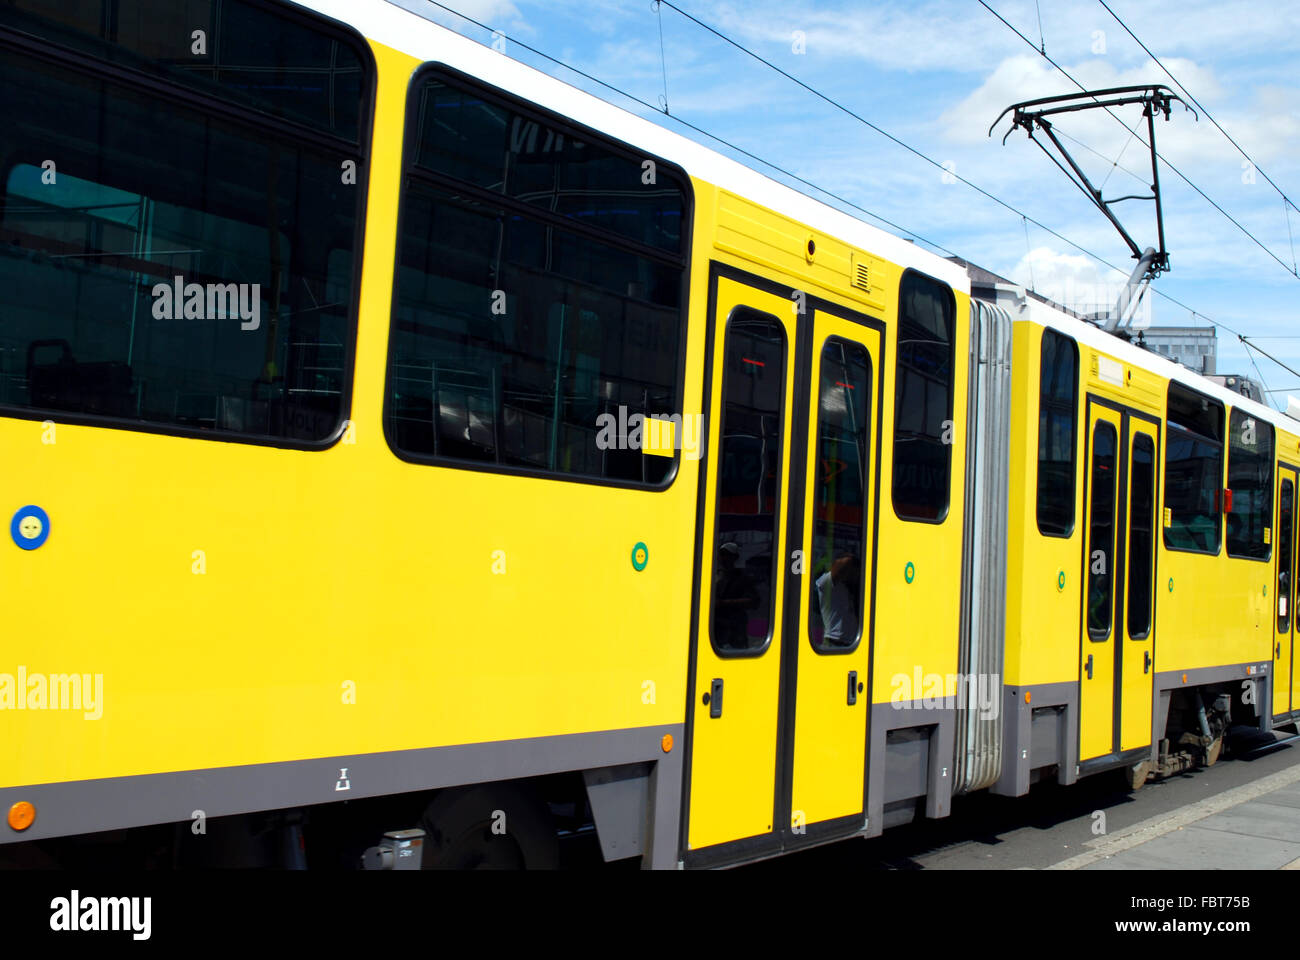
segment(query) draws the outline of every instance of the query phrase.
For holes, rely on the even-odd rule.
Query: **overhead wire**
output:
[[[1124,271],[1114,264],[1083,247],[976,184],[947,168],[911,145],[891,134],[831,97],[811,86],[712,26],[689,13],[670,0],[660,0],[661,3],[743,53],[766,66],[833,107],[865,125],[930,164],[945,171],[949,175],[1072,247],[1123,275]],[[1285,268],[1286,265],[1168,161],[1160,157],[1165,164],[1240,228]],[[1246,337],[1226,325],[1200,314],[1208,322],[1237,337],[1245,345],[1248,341]],[[1193,313],[1190,307],[1161,290],[1151,287],[1154,292],[1170,302]],[[980,0],[981,4],[1032,46],[1032,42],[984,2]],[[1085,93],[1087,89],[1043,52],[1043,56]],[[1112,112],[1113,118],[1132,133],[1137,133]],[[1284,364],[1270,356],[1274,362],[1300,376]]]
[[[670,0],[658,0],[664,5],[838,109],[955,179],[1066,244],[1123,276],[1126,272],[1113,263],[1079,244],[940,163],[777,66],[679,7]],[[516,38],[505,37],[512,43],[593,83],[658,114],[669,116],[679,124],[838,202],[952,257],[963,259],[946,247],[898,224],[678,116],[664,113],[647,101]],[[494,32],[490,26],[437,0],[425,1],[485,31]],[[1247,338],[1226,325],[1203,314],[1197,314],[1210,323],[1235,336],[1245,345]],[[1177,299],[1153,287],[1154,292],[1170,302],[1193,314],[1198,313]],[[1260,353],[1299,378],[1300,374],[1260,349]],[[987,8],[1001,19],[992,8]]]
[[[1284,203],[1295,209],[1295,205],[1277,183],[1263,171],[1255,161],[1219,123],[1210,113],[1173,74],[1114,11],[1105,0],[1098,0],[1102,6],[1170,79],[1210,121],[1250,164],[1254,170],[1261,174],[1283,199]]]

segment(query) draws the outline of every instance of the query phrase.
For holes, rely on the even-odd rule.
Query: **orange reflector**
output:
[[[1026,704],[1029,704],[1031,701],[1031,692],[1026,690],[1024,699]]]
[[[1185,684],[1187,683],[1187,674],[1185,673],[1183,674],[1182,675],[1182,683]]]
[[[671,752],[673,745],[673,738],[671,734],[664,734],[661,740],[661,745],[663,752],[667,753]]]
[[[11,806],[8,813],[8,825],[16,831],[22,831],[28,828],[35,820],[35,807],[28,801],[18,801]]]

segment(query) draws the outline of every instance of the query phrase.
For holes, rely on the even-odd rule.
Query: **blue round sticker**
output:
[[[50,521],[45,511],[36,505],[27,505],[17,511],[11,520],[11,535],[16,545],[25,550],[34,550],[46,543],[50,530]]]

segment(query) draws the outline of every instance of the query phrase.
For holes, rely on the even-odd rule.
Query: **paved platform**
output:
[[[1129,870],[1238,869],[1300,869],[1300,765],[1270,775],[1163,816],[1139,823],[1113,835],[1101,836],[1084,844],[1088,851],[1053,865],[1047,869]]]

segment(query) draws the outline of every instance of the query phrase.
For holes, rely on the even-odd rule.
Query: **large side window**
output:
[[[1142,639],[1149,635],[1151,626],[1153,561],[1154,539],[1153,535],[1156,483],[1154,442],[1146,433],[1138,433],[1133,439],[1131,453],[1129,519],[1129,553],[1127,564],[1129,582],[1126,602],[1128,635],[1134,639]]]
[[[779,565],[775,555],[780,523],[782,431],[786,346],[785,329],[777,318],[744,307],[734,310],[726,326],[721,418],[720,464],[713,550],[716,559],[711,605],[711,641],[720,653],[756,655],[766,649],[773,633],[775,575]]]
[[[1090,507],[1087,612],[1087,620],[1090,639],[1097,641],[1104,640],[1109,636],[1112,624],[1115,529],[1117,438],[1115,427],[1107,422],[1100,422],[1094,427],[1090,484]]]
[[[863,346],[837,338],[828,338],[821,353],[811,565],[812,572],[809,626],[811,646],[820,652],[846,651],[856,646],[862,634],[864,549],[868,482],[868,431],[871,390],[871,362]]]
[[[1228,488],[1231,492],[1231,507],[1228,512],[1226,542],[1229,556],[1263,560],[1271,558],[1271,538],[1273,514],[1273,449],[1274,431],[1272,425],[1238,409],[1233,409],[1230,417],[1228,471]]]
[[[900,288],[896,374],[892,496],[895,512],[903,520],[942,522],[949,510],[954,398],[955,300],[947,285],[912,271],[905,272]]]
[[[0,327],[0,409],[22,416],[292,445],[317,445],[338,436],[348,409],[372,68],[362,41],[257,0],[131,0],[7,0],[0,8],[0,288],[5,291]]]
[[[660,161],[649,178],[642,159],[450,74],[429,68],[414,85],[407,121],[407,166],[402,188],[396,288],[389,350],[385,424],[390,445],[408,459],[487,469],[504,469],[579,479],[654,486],[667,482],[675,463],[672,450],[646,443],[644,419],[679,416],[688,197],[684,179]]]
[[[1221,403],[1175,383],[1171,383],[1168,390],[1163,539],[1167,549],[1215,554],[1219,552],[1221,539],[1220,512],[1223,471],[1224,408]]]
[[[1049,536],[1068,536],[1073,532],[1075,520],[1077,399],[1078,395],[1078,347],[1073,339],[1051,330],[1044,330],[1041,349],[1038,441],[1037,522],[1040,533]]]

